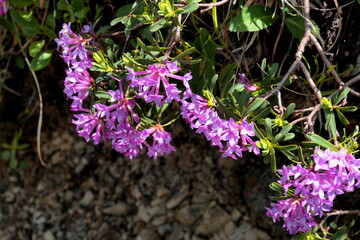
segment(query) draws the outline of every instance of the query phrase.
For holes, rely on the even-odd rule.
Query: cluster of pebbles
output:
[[[222,240],[257,240],[286,239],[286,235],[271,224],[271,220],[264,216],[265,205],[269,205],[269,201],[259,186],[267,186],[262,169],[249,169],[249,163],[254,161],[246,158],[239,160],[225,159],[207,144],[202,137],[186,131],[180,122],[176,126],[174,142],[178,150],[169,156],[162,157],[156,160],[143,157],[130,161],[111,151],[107,145],[95,147],[66,130],[56,132],[42,145],[47,167],[42,167],[33,159],[26,159],[28,154],[19,152],[19,157],[28,160],[28,168],[24,170],[18,169],[12,170],[4,164],[1,169],[0,194],[0,240],[22,239],[51,240],[64,239],[68,240],[87,239],[98,239],[111,240],[124,239],[147,240],[167,239],[176,240],[199,240],[203,239]]]

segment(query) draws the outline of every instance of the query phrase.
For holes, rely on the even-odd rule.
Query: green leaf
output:
[[[326,114],[326,119],[325,128],[326,130],[330,130],[330,131],[332,135],[332,137],[336,138],[336,131],[337,131],[336,127],[336,123],[335,116],[334,112],[328,112],[330,113]]]
[[[89,10],[89,8],[87,7],[83,7],[85,8],[82,8],[78,11],[75,12],[74,15],[75,16],[80,19],[82,19],[86,17],[87,13]]]
[[[259,113],[250,119],[253,121],[256,121],[260,119],[264,119],[271,111],[271,108],[267,107],[269,108],[266,108]]]
[[[338,230],[335,234],[330,237],[330,240],[345,240],[347,238],[348,234],[345,232],[348,230],[346,226],[341,226],[343,227],[338,228]]]
[[[216,74],[215,74],[208,83],[208,87],[210,92],[213,93],[214,87],[216,83],[217,79],[218,81],[218,76],[220,75]]]
[[[307,135],[307,136],[310,140],[323,147],[327,149],[330,149],[332,151],[337,151],[337,148],[332,144],[320,136],[315,134],[310,133],[308,134]]]
[[[293,133],[289,133],[285,134],[284,139],[283,137],[282,141],[288,141],[294,138],[295,136],[295,134]]]
[[[288,159],[294,161],[298,161],[298,157],[293,153],[289,151],[284,150],[280,150]]]
[[[20,8],[27,7],[33,4],[33,0],[15,0],[14,2],[16,7]]]
[[[95,96],[101,99],[110,99],[111,97],[111,95],[106,91],[97,91],[95,95],[97,95]]]
[[[42,41],[37,41],[32,43],[29,48],[29,53],[31,57],[35,57],[35,55],[39,53],[42,49],[45,43],[45,40],[40,40]]]
[[[69,8],[71,8],[71,5],[69,4],[67,0],[59,0],[61,1],[57,2],[57,9],[59,10],[68,11]]]
[[[349,122],[343,114],[339,109],[336,109],[337,114],[341,123],[344,125],[348,125],[349,123]]]
[[[284,146],[274,146],[274,150],[275,149],[283,151],[293,151],[297,149],[299,147],[296,145],[286,145]]]
[[[10,15],[13,20],[19,25],[24,33],[28,36],[32,36],[37,34],[40,33],[40,25],[37,20],[31,13],[32,12],[21,12],[21,15],[19,12],[15,11],[10,11]]]
[[[296,106],[296,105],[295,103],[291,103],[286,109],[282,117],[283,121],[284,120],[289,116],[291,115],[294,110]]]
[[[18,160],[16,158],[12,159],[9,163],[9,167],[13,169],[15,169],[16,168],[18,164]]]
[[[334,101],[334,105],[336,105],[340,103],[348,94],[350,92],[350,88],[346,87],[348,88],[343,89],[340,94],[336,97]]]
[[[51,39],[56,39],[58,37],[54,31],[48,27],[44,25],[42,27],[41,25],[41,30]]]
[[[285,24],[291,33],[295,38],[302,39],[305,33],[304,19],[303,18],[299,16],[295,16],[287,15],[287,16],[285,19]]]
[[[8,150],[3,150],[1,153],[1,155],[2,159],[8,161],[10,159],[11,155],[10,151]]]
[[[285,135],[291,130],[292,126],[290,123],[289,125],[285,126],[274,138],[274,142],[280,142],[280,141],[284,140]]]
[[[193,48],[190,48],[176,56],[173,60],[174,61],[176,61],[182,59],[187,56],[191,54],[195,51],[195,47],[191,47]]]
[[[338,107],[337,109],[341,110],[343,112],[353,112],[357,110],[357,107],[353,106],[346,106],[344,107]]]
[[[269,140],[273,140],[272,127],[271,120],[270,118],[266,118],[264,123],[265,129],[267,136],[267,137]]]
[[[114,19],[110,22],[110,26],[113,26],[119,23],[119,22],[123,22],[123,20],[129,18],[127,17],[119,17]]]
[[[263,5],[251,5],[248,7],[244,7],[233,20],[229,23],[229,30],[233,32],[245,32],[258,31],[268,27],[274,23],[279,17],[278,14],[274,15],[274,10],[270,8]]]
[[[234,72],[237,67],[237,65],[236,63],[232,63],[227,65],[221,70],[219,77],[218,82],[220,89],[221,92],[220,95],[223,96],[227,93],[230,88],[231,82],[234,76]],[[244,104],[245,105],[247,102]]]
[[[274,152],[270,152],[270,160],[271,168],[274,173],[276,173],[277,170],[276,161],[275,153]]]
[[[116,11],[116,17],[122,17],[127,16],[132,13],[133,13],[136,8],[138,4],[136,1],[134,3],[126,5],[120,8]]]
[[[254,100],[247,108],[244,113],[242,117],[244,117],[248,115],[248,114],[252,112],[263,104],[264,100],[265,102],[266,100],[262,98],[258,98]]]
[[[190,13],[196,11],[199,7],[199,6],[197,2],[191,2],[191,3],[182,8],[185,12],[183,13]]]
[[[54,14],[49,14],[46,18],[45,22],[46,26],[50,28],[51,30],[55,30],[56,24],[56,23],[55,19]]]
[[[164,27],[167,22],[166,19],[162,19],[160,20],[159,20],[152,24],[151,25],[149,28],[149,29],[151,32],[155,32],[159,30],[163,27]]]
[[[248,102],[251,95],[252,94],[248,91],[242,91],[241,94],[237,91],[234,91],[234,96],[236,99],[241,115],[243,115],[246,109],[245,107]]]
[[[272,182],[269,186],[270,189],[279,193],[282,195],[284,194],[284,190],[282,185],[276,182]]]
[[[0,26],[2,26],[6,29],[10,31],[14,31],[14,27],[13,26],[6,18],[1,18],[0,16]]]
[[[305,33],[305,21],[303,17],[296,15],[298,16],[295,16],[287,15],[285,19],[285,24],[289,30],[295,38],[302,39]],[[315,32],[312,28],[311,32],[316,38],[318,30],[318,26],[314,23],[316,22],[312,22],[316,29],[316,31]]]
[[[36,71],[40,70],[44,68],[50,63],[52,56],[52,50],[46,50],[37,54],[32,60],[30,65],[30,69],[34,71]]]

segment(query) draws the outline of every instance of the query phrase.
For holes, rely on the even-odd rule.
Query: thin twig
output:
[[[311,42],[313,42],[324,63],[327,68],[331,69],[332,65],[328,59],[327,58],[325,54],[323,49],[320,44],[315,37],[311,34],[309,35]],[[344,84],[338,75],[335,69],[332,69],[331,72],[337,82],[340,86],[341,87],[343,87]]]

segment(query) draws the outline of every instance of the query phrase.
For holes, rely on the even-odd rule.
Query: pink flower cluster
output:
[[[5,15],[7,13],[8,9],[7,3],[6,0],[0,0],[0,16],[3,15]]]
[[[170,133],[166,132],[160,124],[141,130],[137,127],[140,119],[132,108],[136,105],[136,101],[128,96],[128,90],[123,90],[124,81],[111,76],[109,77],[118,80],[118,89],[114,90],[108,90],[110,98],[107,104],[95,103],[91,109],[84,107],[84,102],[89,96],[89,92],[90,88],[95,87],[95,82],[89,71],[92,66],[91,52],[88,47],[96,47],[91,35],[91,26],[87,25],[83,27],[82,35],[76,34],[71,30],[70,24],[63,24],[63,28],[59,34],[59,38],[55,40],[61,50],[61,56],[69,67],[66,71],[66,78],[64,82],[65,87],[64,91],[69,99],[73,100],[71,107],[72,111],[81,113],[75,114],[73,122],[79,135],[87,141],[93,140],[94,144],[99,144],[101,140],[105,141],[110,140],[114,149],[119,152],[132,159],[140,154],[141,149],[146,146],[148,150],[147,156],[156,158],[161,155],[168,154],[176,149],[170,144],[171,138]],[[145,73],[152,77],[153,81],[156,81],[155,75],[158,70],[155,64],[150,71]],[[135,79],[129,79],[131,86],[135,87]],[[172,64],[167,65],[173,68],[177,63]],[[163,71],[168,71],[169,75],[171,70],[167,68]],[[164,83],[166,79],[161,78]]]
[[[226,120],[221,118],[208,100],[192,93],[188,81],[192,79],[190,72],[182,76],[176,73],[181,70],[176,61],[172,62],[168,61],[164,64],[149,65],[144,71],[136,71],[130,68],[126,69],[128,73],[126,80],[118,79],[110,74],[109,78],[117,80],[118,86],[116,90],[106,89],[111,98],[106,102],[96,102],[89,108],[83,106],[90,103],[84,101],[89,97],[89,90],[98,86],[92,77],[89,71],[92,66],[92,52],[88,49],[97,47],[93,40],[94,36],[91,31],[91,26],[84,26],[82,34],[75,34],[71,29],[70,24],[65,24],[59,34],[59,38],[55,40],[62,51],[61,56],[69,67],[66,71],[65,87],[64,91],[72,101],[71,110],[79,113],[75,114],[73,122],[79,135],[87,141],[93,140],[94,144],[98,144],[102,141],[111,141],[113,148],[131,159],[139,155],[144,146],[147,148],[147,155],[154,158],[171,152],[176,149],[170,144],[171,138],[170,133],[166,132],[160,124],[153,126],[144,126],[134,108],[137,99],[142,99],[147,103],[154,103],[159,106],[176,101],[181,105],[181,115],[197,133],[203,134],[214,146],[218,146],[224,157],[231,157],[235,159],[242,157],[242,153],[248,150],[259,155],[259,149],[251,138],[255,136],[254,126],[245,121],[236,122],[232,119]],[[129,97],[129,91],[136,92],[136,96]],[[183,86],[184,90],[178,89],[179,83]]]
[[[360,183],[360,159],[356,159],[352,154],[348,154],[345,148],[335,152],[328,150],[323,151],[317,148],[313,154],[314,166],[308,169],[304,168],[300,164],[288,167],[284,166],[278,172],[282,177],[278,182],[283,185],[286,197],[291,189],[294,196],[288,199],[279,201],[271,204],[272,208],[267,208],[267,216],[272,217],[274,222],[283,219],[284,223],[284,227],[288,230],[290,234],[295,234],[300,231],[303,232],[309,232],[313,227],[317,225],[313,217],[316,216],[322,217],[323,213],[332,210],[333,202],[337,195],[353,191],[355,187],[359,187]]]
[[[211,142],[212,146],[218,146],[221,152],[223,152],[223,157],[230,157],[234,159],[241,158],[243,152],[247,150],[246,146],[249,145],[249,151],[257,155],[258,155],[260,151],[255,142],[249,137],[254,137],[255,133],[253,124],[250,124],[244,120],[240,123],[235,122],[232,118],[226,120],[221,118],[213,107],[210,107],[215,104],[208,101],[208,100],[198,95],[189,92],[187,99],[182,100],[181,113],[182,116],[190,126],[193,129],[198,133],[204,134],[207,140]]]

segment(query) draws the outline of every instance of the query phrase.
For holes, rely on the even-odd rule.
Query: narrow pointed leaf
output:
[[[310,140],[323,147],[329,149],[333,151],[337,151],[336,146],[331,143],[326,140],[320,136],[318,135],[309,133],[308,135],[307,133],[307,136]]]

